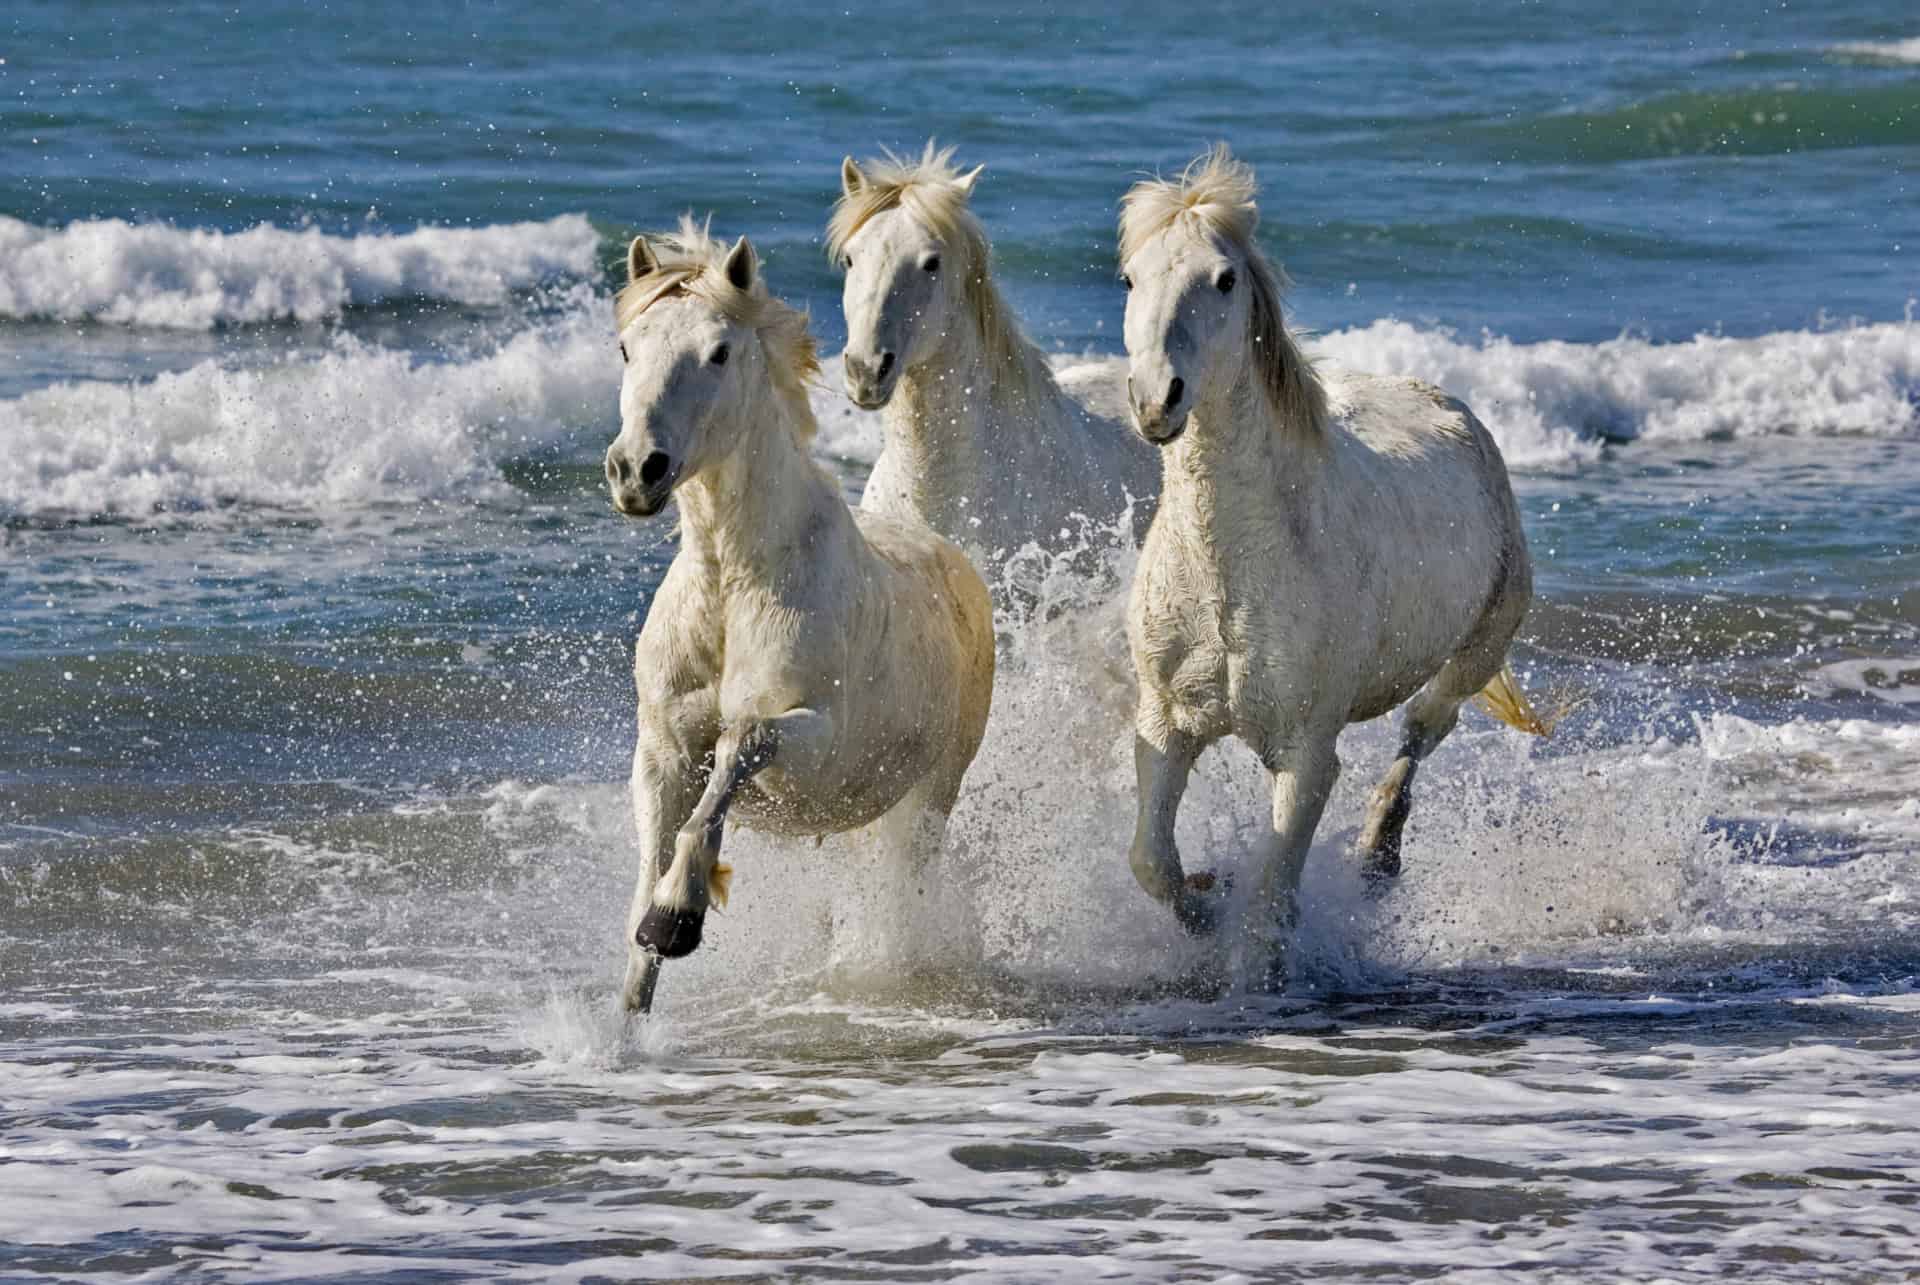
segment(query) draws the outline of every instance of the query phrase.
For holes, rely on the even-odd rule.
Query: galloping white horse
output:
[[[1137,880],[1195,932],[1211,928],[1216,906],[1210,875],[1185,877],[1174,837],[1175,814],[1195,759],[1209,743],[1232,733],[1251,746],[1273,775],[1272,823],[1278,842],[1256,879],[1247,927],[1273,978],[1283,965],[1302,865],[1338,771],[1334,742],[1346,723],[1377,717],[1410,698],[1399,754],[1377,791],[1360,841],[1371,880],[1396,876],[1415,768],[1455,726],[1461,704],[1482,691],[1495,715],[1525,730],[1544,733],[1504,663],[1532,593],[1529,554],[1503,460],[1493,439],[1464,403],[1416,380],[1316,371],[1283,326],[1280,276],[1252,240],[1258,218],[1253,171],[1218,145],[1173,181],[1140,181],[1125,195],[1119,227],[1130,398],[1139,435],[1162,448],[1165,486],[1132,586],[1128,631],[1138,679],[1136,758],[1139,812],[1130,861]]]
[[[769,295],[745,237],[728,251],[687,218],[675,236],[631,242],[628,284],[616,302],[624,369],[621,431],[605,457],[614,507],[647,518],[678,498],[682,544],[650,608],[635,652],[639,728],[631,783],[642,858],[628,925],[629,960],[622,997],[628,1011],[649,1008],[661,958],[685,955],[698,946],[708,903],[724,905],[732,871],[718,861],[723,825],[733,804],[755,828],[810,835],[848,831],[892,813],[912,832],[910,859],[921,864],[939,849],[946,819],[985,729],[995,668],[991,604],[982,580],[958,549],[919,526],[848,511],[837,484],[808,454],[815,427],[803,382],[818,370],[805,316]]]
[[[919,160],[842,161],[842,192],[828,227],[828,253],[846,272],[843,302],[849,334],[843,360],[847,395],[863,409],[885,408],[886,440],[862,499],[862,509],[918,520],[945,537],[984,551],[993,562],[1030,542],[1053,552],[1074,535],[1080,519],[1108,527],[1133,501],[1136,539],[1149,517],[1158,485],[1152,452],[1061,390],[1043,353],[1023,334],[992,278],[988,238],[967,204],[980,170],[960,174],[951,165],[952,151],[929,144]]]

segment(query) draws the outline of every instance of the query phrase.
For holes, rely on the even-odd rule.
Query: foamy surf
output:
[[[571,213],[546,221],[470,227],[422,227],[406,232],[371,231],[350,235],[261,224],[235,233],[114,219],[77,221],[52,229],[0,215],[0,318],[99,321],[131,326],[188,329],[278,321],[311,322],[339,316],[346,309],[417,298],[469,305],[498,305],[533,287],[596,273],[599,237],[585,217]]]
[[[1828,47],[1828,54],[1842,60],[1893,66],[1920,65],[1920,36],[1880,41],[1855,41],[1838,43]]]
[[[10,428],[8,450],[0,455],[0,505],[24,512],[144,514],[155,510],[239,502],[306,509],[485,492],[499,487],[502,461],[568,441],[583,425],[606,422],[619,378],[603,312],[579,307],[557,322],[525,329],[498,348],[465,361],[437,362],[341,336],[324,356],[235,368],[214,360],[136,383],[78,382],[44,387],[0,405]]]
[[[238,502],[312,508],[452,495],[497,486],[501,464],[531,452],[556,450],[594,461],[615,432],[618,375],[607,297],[585,284],[572,287],[558,316],[529,325],[503,344],[468,356],[435,362],[343,337],[324,355],[238,369],[215,360],[141,382],[60,382],[0,403],[12,431],[0,468],[0,506],[19,512],[144,513],[158,507]],[[1516,468],[1577,466],[1598,456],[1605,441],[1678,442],[1787,435],[1903,436],[1920,428],[1920,323],[1890,323],[1736,338],[1706,336],[1666,345],[1628,336],[1596,344],[1478,339],[1389,319],[1317,337],[1321,358],[1354,369],[1411,375],[1439,384],[1475,408]],[[842,393],[837,358],[827,364],[811,396],[821,427],[816,450],[825,458],[870,465],[882,448],[882,416],[855,408]],[[1112,412],[1125,369],[1119,358],[1057,357],[1067,385]]]

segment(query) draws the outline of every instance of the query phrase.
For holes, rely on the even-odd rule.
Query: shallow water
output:
[[[1913,320],[1920,79],[1913,22],[1870,3],[1801,12],[1416,9],[1273,19],[1238,11],[720,13],[474,12],[427,21],[372,5],[113,12],[27,3],[0,18],[0,130],[17,183],[0,200],[0,1276],[425,1279],[744,1278],[1514,1279],[1887,1278],[1916,1271],[1920,770],[1920,332]],[[655,1017],[628,1031],[611,1014],[634,857],[626,795],[632,639],[673,549],[668,529],[619,520],[599,489],[617,382],[607,286],[626,234],[695,207],[756,238],[776,289],[809,305],[829,353],[840,345],[838,286],[817,245],[841,155],[940,136],[988,167],[977,200],[1029,329],[1082,377],[1119,348],[1110,220],[1124,183],[1226,135],[1263,173],[1266,242],[1298,279],[1294,311],[1326,361],[1435,379],[1474,405],[1512,462],[1541,591],[1515,654],[1530,687],[1572,707],[1552,741],[1527,742],[1472,715],[1423,775],[1401,884],[1369,902],[1344,853],[1394,742],[1386,724],[1356,727],[1308,875],[1294,980],[1283,996],[1210,988],[1221,961],[1174,931],[1125,873],[1132,785],[1121,643],[1101,609],[1006,629],[996,711],[933,892],[902,922],[887,868],[857,842],[728,837],[736,895],[698,955],[667,968]],[[1206,757],[1180,830],[1193,862],[1237,871],[1259,852],[1267,786],[1244,752]],[[830,368],[815,398],[822,455],[856,497],[880,440]],[[1037,558],[1020,571],[1040,599],[1077,591]]]

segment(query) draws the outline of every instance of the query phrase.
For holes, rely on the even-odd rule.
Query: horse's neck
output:
[[[1292,550],[1314,526],[1321,497],[1318,480],[1324,455],[1320,445],[1300,426],[1278,424],[1271,403],[1247,372],[1231,386],[1205,395],[1194,409],[1186,432],[1167,452],[1160,511],[1168,521],[1213,534],[1199,543],[1218,564],[1226,565],[1244,557],[1260,560]]]
[[[836,517],[851,531],[844,504],[829,479],[821,474],[785,423],[755,425],[743,447],[678,488],[682,551],[729,585],[777,586],[789,580],[795,560],[808,563],[830,555],[820,537],[836,528]]]
[[[909,480],[922,511],[931,511],[974,494],[981,481],[984,456],[989,446],[990,374],[981,340],[964,324],[955,328],[930,358],[903,375],[888,415],[888,449],[898,451],[904,466],[898,476]]]

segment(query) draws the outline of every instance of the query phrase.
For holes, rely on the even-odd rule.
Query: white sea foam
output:
[[[532,449],[559,447],[596,455],[615,431],[618,378],[605,296],[579,284],[559,317],[533,325],[500,348],[466,359],[424,361],[394,350],[342,338],[324,355],[241,369],[215,360],[144,382],[61,382],[0,403],[9,449],[0,459],[0,505],[19,511],[141,512],[156,506],[237,501],[320,508],[358,502],[455,495],[497,479],[500,462]],[[1670,441],[1783,434],[1906,435],[1920,426],[1920,324],[1892,323],[1735,339],[1707,336],[1668,345],[1628,337],[1597,344],[1464,339],[1452,333],[1387,320],[1318,337],[1325,359],[1352,368],[1413,375],[1439,384],[1472,404],[1516,467],[1573,465],[1598,453],[1598,437]],[[812,393],[822,456],[871,464],[882,446],[881,415],[854,408],[842,392],[837,358],[830,359]],[[1118,358],[1074,357],[1057,361],[1067,385],[1112,407],[1122,368]]]
[[[1839,43],[1829,47],[1828,53],[1844,60],[1889,65],[1920,65],[1920,36],[1882,41],[1860,41]]]
[[[424,227],[405,233],[366,232],[354,236],[262,225],[234,233],[106,219],[46,228],[0,215],[0,318],[90,319],[137,326],[203,329],[219,324],[317,320],[338,315],[344,308],[419,297],[475,306],[505,303],[513,292],[561,278],[579,278],[594,272],[598,237],[584,215],[565,215],[546,221],[463,228]]]
[[[1317,337],[1314,348],[1326,358],[1349,368],[1415,376],[1437,384],[1467,402],[1495,434],[1509,460],[1522,466],[1581,458],[1602,438],[1684,441],[1791,434],[1901,435],[1920,427],[1920,324],[1888,323],[1814,332],[1792,331],[1742,339],[1707,335],[1672,344],[1625,337],[1590,345],[1553,341],[1518,343],[1492,335],[1472,342],[1446,330],[1423,329],[1401,321],[1385,320]]]
[[[1831,662],[1811,673],[1802,682],[1815,695],[1861,694],[1895,705],[1920,706],[1920,656],[1889,656]]]
[[[498,465],[504,459],[563,440],[582,425],[606,421],[618,377],[603,308],[581,307],[554,323],[526,330],[495,351],[465,362],[432,362],[342,337],[325,356],[237,369],[211,361],[141,383],[78,382],[49,386],[0,405],[8,447],[0,456],[0,504],[21,510],[140,513],[167,506],[236,501],[313,508],[368,501],[451,495],[498,484]]]
[[[1132,794],[1124,687],[1109,669],[1113,615],[1097,608],[1010,628],[994,723],[961,800],[917,950],[932,982],[838,951],[838,938],[891,906],[877,895],[873,852],[731,831],[734,896],[695,955],[666,965],[656,1014],[630,1032],[610,1009],[634,851],[624,783],[507,782],[442,809],[398,806],[379,828],[347,815],[256,851],[248,882],[286,891],[196,916],[164,968],[142,969],[110,918],[86,942],[89,968],[36,973],[0,1029],[0,1249],[43,1271],[140,1255],[173,1271],[244,1268],[259,1279],[386,1273],[698,1276],[724,1272],[970,1270],[999,1278],[1271,1275],[1276,1266],[1330,1276],[1707,1280],[1791,1253],[1879,1278],[1912,1265],[1906,1202],[1920,1180],[1910,979],[1839,982],[1728,970],[1676,987],[1673,960],[1691,949],[1843,940],[1863,927],[1896,953],[1914,938],[1909,851],[1799,867],[1754,858],[1712,823],[1857,805],[1863,776],[1903,781],[1920,760],[1913,727],[1707,718],[1680,736],[1541,745],[1473,717],[1423,769],[1402,884],[1376,904],[1362,896],[1344,848],[1393,741],[1380,723],[1343,737],[1346,768],[1310,866],[1298,985],[1291,997],[1167,998],[1197,950],[1125,872]],[[1180,822],[1190,863],[1244,870],[1268,811],[1266,775],[1243,748],[1205,757]],[[1435,969],[1513,964],[1578,970],[1540,983],[1500,968],[1423,982]],[[1021,566],[1028,587],[1056,604],[1071,584],[1038,557]],[[443,845],[470,877],[449,885]]]

